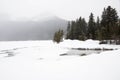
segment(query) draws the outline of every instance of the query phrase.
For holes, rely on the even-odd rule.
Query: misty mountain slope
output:
[[[66,30],[67,25],[67,21],[66,21],[55,16],[51,16],[53,17],[47,17],[47,18],[43,20],[29,21],[8,21],[0,22],[0,40],[3,41],[9,41],[24,40],[45,40],[52,39],[55,32],[56,31],[59,29],[63,29]]]

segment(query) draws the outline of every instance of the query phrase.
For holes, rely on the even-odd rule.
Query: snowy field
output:
[[[47,40],[49,41],[18,41],[4,42],[0,42],[0,80],[120,80],[120,45],[99,45],[99,41],[95,41],[89,40],[85,41],[81,41],[73,40],[75,41],[67,40],[66,40],[60,43],[61,44],[52,43],[54,42]],[[101,49],[105,48],[114,49],[113,51],[102,51],[101,53],[97,54],[93,52],[91,52],[92,54],[84,56],[75,55],[67,56],[59,56],[62,54],[68,53],[72,54],[71,48],[101,48]],[[75,52],[74,50],[73,53],[79,53],[79,51]]]

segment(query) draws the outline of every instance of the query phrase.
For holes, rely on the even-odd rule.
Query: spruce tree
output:
[[[118,22],[118,16],[116,10],[114,9],[110,6],[108,6],[106,10],[104,7],[104,10],[102,14],[101,26],[103,29],[104,27],[106,32],[104,33],[107,35],[101,35],[105,38],[103,39],[109,40],[114,39],[116,35],[116,32],[117,28],[115,27],[117,27],[116,23]]]
[[[92,12],[89,17],[88,27],[88,31],[87,35],[89,39],[95,39],[95,22],[94,17]]]
[[[67,30],[66,39],[70,39],[70,37],[71,25],[69,21],[68,23]]]
[[[101,40],[102,38],[100,26],[102,26],[100,24],[100,20],[98,16],[97,19],[96,24],[96,28],[95,35],[96,33],[95,37],[96,35],[96,39]]]
[[[117,33],[118,37],[117,35],[118,40],[117,44],[120,44],[120,18],[118,21],[118,35]]]
[[[86,40],[87,39],[86,35],[87,31],[87,24],[84,18],[82,18],[80,23],[81,25],[80,24],[80,29],[79,40]]]
[[[62,41],[64,33],[63,30],[58,29],[60,30],[56,32],[55,32],[54,36],[53,41],[58,43]]]
[[[71,40],[74,40],[75,38],[75,21],[72,21],[71,24],[70,37]]]

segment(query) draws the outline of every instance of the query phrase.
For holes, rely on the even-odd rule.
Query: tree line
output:
[[[104,42],[107,43],[109,42],[110,43],[120,44],[120,19],[115,8],[113,8],[110,6],[109,5],[106,9],[105,7],[100,18],[99,15],[95,21],[94,14],[92,13],[90,14],[88,22],[86,22],[85,18],[80,17],[80,18],[74,21],[70,21],[68,22],[67,31],[65,38],[68,39],[75,40],[73,39],[82,40],[92,39],[95,40],[100,40],[103,44]]]

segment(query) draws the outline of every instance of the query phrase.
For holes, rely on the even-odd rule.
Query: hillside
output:
[[[22,21],[23,20],[17,21],[9,21],[11,20],[5,21],[1,21],[0,24],[0,40],[3,41],[9,41],[24,40],[45,40],[52,39],[55,31],[57,31],[59,28],[62,29],[66,30],[67,22],[67,21],[55,16],[49,16],[51,17],[47,17],[40,19],[34,20],[36,19],[32,20]]]

